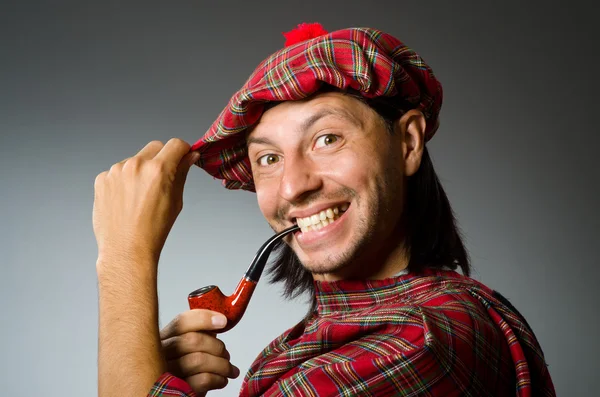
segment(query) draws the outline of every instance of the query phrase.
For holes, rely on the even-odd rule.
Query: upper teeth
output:
[[[302,218],[297,218],[297,225],[301,228],[302,232],[306,232],[312,230],[318,230],[327,225],[334,222],[338,218],[340,213],[342,213],[348,209],[348,204],[346,203],[339,206],[332,207],[325,210],[319,212],[308,217]]]

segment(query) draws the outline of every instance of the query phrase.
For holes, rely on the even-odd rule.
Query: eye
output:
[[[338,140],[338,136],[331,134],[327,134],[321,136],[317,138],[315,145],[316,148],[318,148],[331,145],[337,141]]]
[[[257,159],[257,163],[261,166],[268,166],[273,164],[279,162],[280,158],[278,155],[272,154],[267,154],[262,156]]]

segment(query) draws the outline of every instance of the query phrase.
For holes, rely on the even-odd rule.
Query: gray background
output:
[[[600,172],[596,158],[599,136],[595,119],[598,107],[597,23],[592,8],[573,0],[556,6],[548,3],[455,1],[423,2],[338,1],[253,2],[238,0],[218,3],[200,0],[151,2],[2,2],[0,8],[0,228],[1,276],[0,376],[2,395],[96,395],[97,324],[96,249],[91,222],[94,177],[115,162],[132,155],[150,140],[179,137],[191,142],[198,139],[260,60],[284,45],[281,33],[304,21],[320,21],[330,30],[359,25],[380,28],[400,38],[424,57],[445,86],[441,128],[429,147],[460,221],[475,268],[474,277],[506,294],[526,316],[542,343],[559,395],[575,396],[598,394],[593,382],[598,370],[598,242],[600,223],[596,207]],[[161,258],[159,287],[162,325],[187,308],[187,293],[212,282],[231,292],[259,246],[272,233],[260,215],[253,193],[228,191],[198,168],[191,171],[185,193],[185,208],[173,230]],[[305,302],[283,302],[277,288],[262,281],[242,323],[223,338],[232,354],[232,361],[244,371],[264,345],[303,316]],[[236,395],[242,378],[213,395]]]

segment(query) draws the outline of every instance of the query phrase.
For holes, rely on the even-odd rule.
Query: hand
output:
[[[211,331],[224,327],[227,320],[225,316],[216,312],[200,309],[195,309],[180,314],[167,325],[160,333],[163,354],[167,361],[167,368],[172,374],[185,380],[199,396],[204,396],[209,390],[222,389],[228,384],[228,378],[237,378],[240,373],[239,369],[230,363],[230,355],[223,342],[216,337]]]
[[[109,170],[98,175],[95,181],[95,193],[93,215],[93,225],[98,245],[99,255],[99,263],[104,263],[103,258],[134,259],[150,259],[157,264],[158,258],[166,240],[167,236],[183,206],[183,189],[189,169],[198,158],[199,154],[190,151],[190,145],[179,139],[174,138],[163,144],[157,141],[150,142],[137,154],[112,166]],[[108,263],[120,263],[120,260],[109,260]]]

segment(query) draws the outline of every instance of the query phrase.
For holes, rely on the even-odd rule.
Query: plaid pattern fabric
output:
[[[452,271],[427,271],[423,276],[407,275],[385,280],[345,281],[330,283],[316,283],[318,312],[271,343],[258,357],[246,376],[241,392],[242,396],[518,396],[555,396],[555,391],[542,351],[526,321],[517,312],[497,298],[493,291],[473,280]]]
[[[147,397],[165,397],[169,396],[186,397],[196,397],[196,395],[188,384],[183,380],[176,377],[169,373],[164,373],[156,382]]]
[[[454,271],[430,270],[419,276],[410,274],[384,280],[324,282],[316,282],[318,311],[307,320],[300,323],[269,344],[257,358],[245,377],[240,396],[349,396],[516,396],[520,397],[555,396],[555,391],[541,348],[526,321],[509,302],[483,285]],[[165,373],[157,382],[149,396],[170,396],[193,397],[193,392],[184,381]]]
[[[337,31],[287,47],[273,54],[261,63],[240,90],[234,95],[204,136],[193,145],[192,149],[200,152],[201,156],[197,164],[213,176],[222,180],[226,188],[254,191],[250,165],[247,155],[244,131],[259,120],[266,102],[296,100],[305,98],[318,91],[323,83],[342,89],[352,88],[368,98],[381,97],[395,97],[399,107],[409,106],[421,110],[427,119],[426,140],[432,137],[438,127],[438,116],[442,101],[442,88],[431,69],[420,56],[397,39],[386,33],[370,28],[352,28]]]

